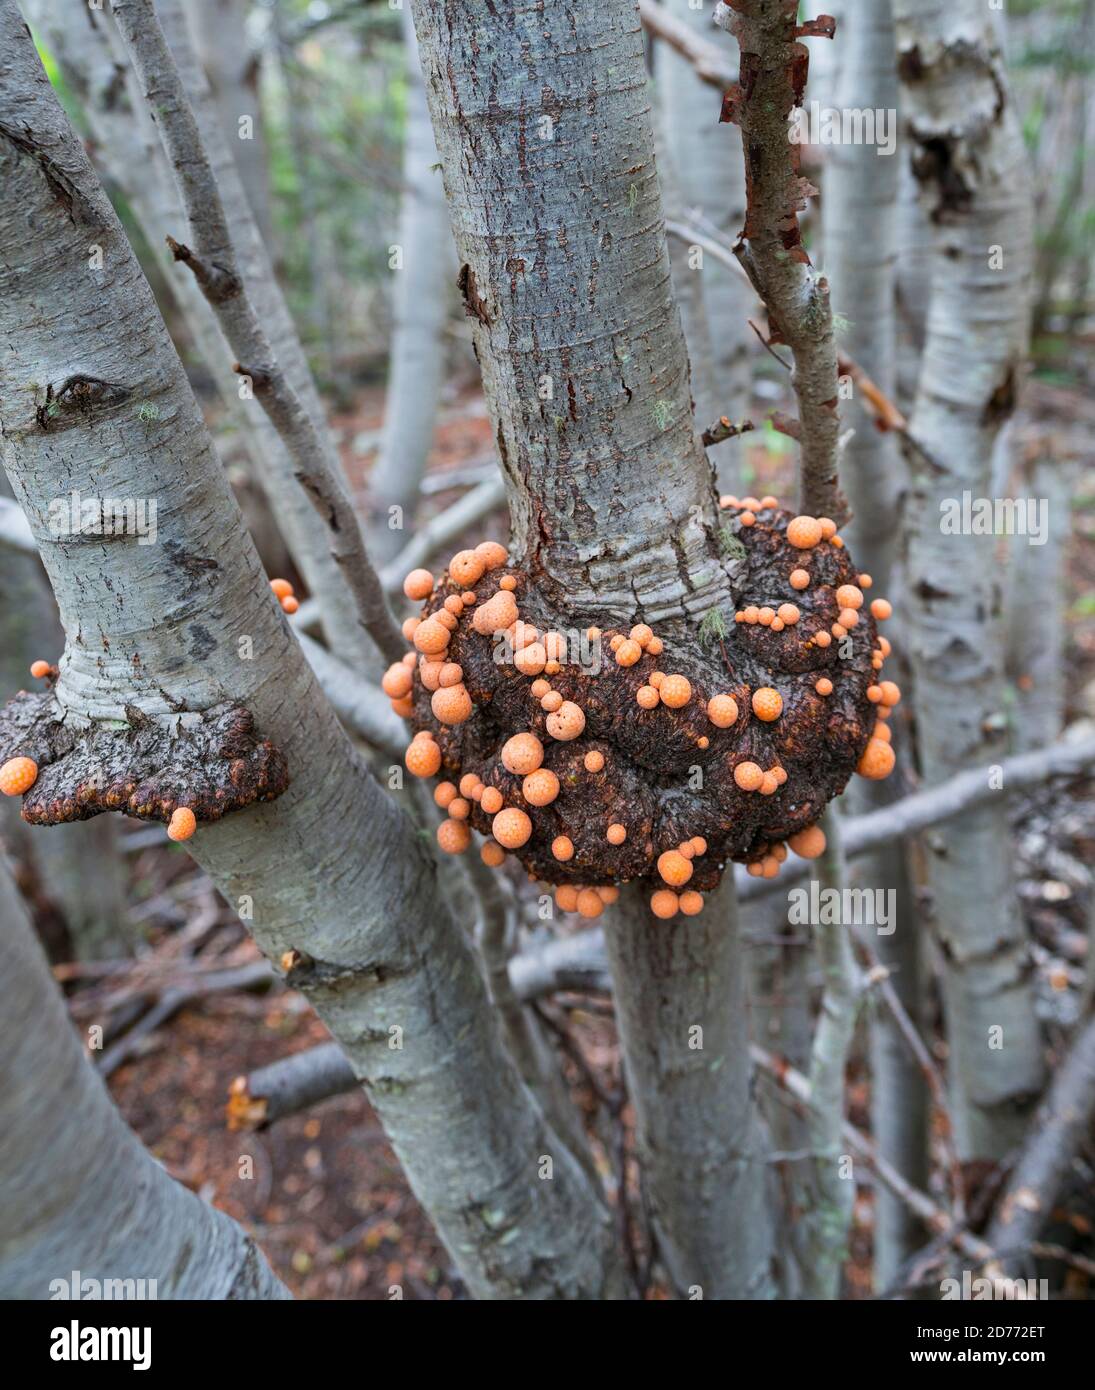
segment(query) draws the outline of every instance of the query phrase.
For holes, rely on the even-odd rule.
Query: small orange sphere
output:
[[[691,684],[685,676],[677,674],[666,675],[659,691],[661,699],[669,708],[681,708],[688,703],[692,695],[692,689]]]
[[[442,851],[449,854],[462,854],[467,850],[471,842],[471,833],[469,828],[462,820],[452,819],[447,819],[438,826],[436,833],[437,842]]]
[[[49,675],[53,669],[49,662],[42,660],[35,660],[30,667],[30,674],[36,678],[43,678]]]
[[[586,721],[585,714],[578,705],[571,701],[564,701],[558,710],[548,715],[546,722],[547,732],[554,738],[560,741],[569,741],[580,736],[585,729]]]
[[[710,745],[710,740],[705,734],[697,739],[697,747],[703,750],[707,749]]]
[[[435,787],[434,796],[435,803],[444,810],[458,795],[457,789],[451,781],[443,781]]]
[[[875,619],[880,621],[888,619],[892,614],[892,606],[889,601],[881,598],[877,598],[871,601],[870,608],[872,615]]]
[[[444,601],[444,609],[455,618],[459,618],[463,611],[464,604],[462,598],[458,595],[449,595]]]
[[[558,797],[560,789],[558,777],[552,770],[540,768],[524,777],[522,785],[522,795],[528,804],[538,807],[548,805]]]
[[[707,704],[706,711],[709,721],[718,728],[729,728],[736,722],[739,712],[737,703],[731,695],[720,694],[712,697]]]
[[[449,629],[434,616],[422,621],[416,629],[413,638],[415,647],[422,653],[429,656],[436,656],[445,650],[449,644],[451,636]]]
[[[447,663],[440,661],[432,661],[422,656],[419,666],[419,677],[424,688],[430,692],[436,692],[440,687],[440,675],[443,668]]]
[[[816,633],[812,640],[818,647],[823,649],[830,646],[832,638],[829,632],[823,630]]]
[[[578,894],[576,904],[577,911],[583,918],[592,919],[600,916],[603,911],[604,905],[603,900],[597,890],[591,887],[581,889]]]
[[[411,671],[403,662],[397,662],[387,669],[381,683],[383,691],[391,698],[400,698],[410,692],[413,682],[413,676]]]
[[[704,902],[702,895],[695,890],[687,890],[679,896],[679,909],[685,916],[694,916],[701,912]]]
[[[566,862],[573,858],[574,852],[574,845],[568,836],[560,835],[553,840],[551,848],[553,857],[560,862]]]
[[[467,720],[473,712],[473,704],[465,686],[460,684],[445,688],[440,688],[431,696],[431,708],[434,715],[439,721],[448,725],[457,725]]]
[[[408,695],[390,701],[391,707],[396,714],[403,718],[410,718],[414,712],[414,702],[412,696]]]
[[[859,619],[858,611],[852,608],[842,608],[838,615],[838,619],[841,626],[846,630],[850,630],[857,626]]]
[[[857,581],[860,588],[866,590],[871,588],[873,584],[873,580],[871,575],[867,573],[858,574]]]
[[[483,863],[491,867],[499,867],[504,861],[506,856],[503,848],[495,841],[489,840],[482,845],[480,855]]]
[[[439,771],[442,759],[440,749],[434,741],[422,739],[412,742],[405,752],[405,765],[412,775],[421,778],[432,777]]]
[[[497,788],[492,786],[486,786],[483,791],[479,803],[482,809],[486,814],[493,815],[502,809],[504,801],[501,791]]]
[[[544,670],[547,662],[546,652],[541,642],[534,642],[514,652],[513,662],[516,669],[526,676],[535,676]]]
[[[628,667],[637,663],[642,655],[642,649],[638,643],[629,639],[624,639],[616,649],[615,658],[618,665]]]
[[[873,703],[881,703],[883,697],[883,693],[879,685],[872,685],[867,688],[866,693],[868,700]]]
[[[442,607],[432,615],[433,619],[442,625],[450,634],[455,631],[458,624],[457,619],[449,609]]]
[[[460,595],[463,607],[472,607],[477,603],[478,597],[474,590],[467,590]]]
[[[294,593],[294,587],[290,582],[283,578],[270,579],[270,587],[274,594],[279,600],[283,598],[292,596]]]
[[[489,541],[481,543],[475,547],[475,553],[482,558],[486,568],[489,571],[499,568],[507,563],[508,553],[505,547],[498,543]]]
[[[762,779],[759,791],[762,796],[769,796],[774,794],[778,788],[780,784],[779,780],[773,771],[770,770],[763,773]]]
[[[815,689],[818,694],[822,696],[827,696],[831,694],[833,689],[832,681],[826,677],[822,677],[816,682]]]
[[[855,585],[845,584],[837,588],[835,597],[838,608],[853,609],[859,609],[864,601],[862,591]]]
[[[739,520],[741,525],[747,528],[755,525],[756,519],[754,512],[750,510],[745,510],[740,513]]]
[[[886,637],[880,635],[878,639],[879,644],[879,648],[884,658],[889,656],[892,651],[892,645]]]
[[[600,772],[603,768],[605,764],[605,759],[603,753],[598,750],[591,750],[584,755],[583,764],[586,770],[593,773]]]
[[[517,580],[515,576],[511,575],[506,575],[501,578],[499,582],[499,587],[501,591],[506,591],[511,592],[515,590],[517,586]]]
[[[637,624],[630,630],[629,637],[632,641],[636,642],[641,648],[645,648],[654,635],[653,631],[647,624]]]
[[[771,631],[777,633],[784,630],[785,624],[782,618],[775,616],[770,625]]]
[[[742,612],[743,621],[749,625],[754,625],[758,623],[760,609],[755,605],[747,605]]]
[[[459,787],[459,792],[462,797],[467,798],[474,798],[476,789],[482,785],[481,780],[476,773],[469,773],[463,775],[460,780]]]
[[[501,760],[506,769],[512,773],[523,776],[536,770],[541,766],[544,756],[544,747],[539,738],[534,734],[527,732],[512,736],[502,747]]]
[[[847,629],[837,621],[831,625],[830,631],[833,637],[842,638],[847,635]]]
[[[873,736],[868,742],[856,769],[859,774],[869,780],[879,780],[888,776],[892,771],[896,762],[894,751],[890,744]]]
[[[830,518],[826,517],[822,517],[817,519],[821,528],[823,539],[830,540],[835,536],[837,528],[836,522]]]
[[[555,901],[560,910],[570,912],[576,910],[579,890],[576,886],[568,884],[556,886],[555,893]]]
[[[701,836],[694,836],[689,842],[697,856],[701,856],[706,854],[708,846],[705,838]]]
[[[751,703],[754,713],[762,721],[771,722],[778,718],[783,708],[783,699],[778,691],[770,687],[762,687],[753,692]]]
[[[620,845],[626,840],[627,836],[626,827],[618,823],[609,825],[606,835],[608,842],[613,845]]]
[[[679,909],[679,900],[677,894],[667,889],[660,889],[652,893],[650,900],[650,909],[654,916],[660,919],[667,920],[676,916]]]
[[[797,568],[790,573],[789,581],[792,588],[799,591],[806,589],[809,585],[810,581],[810,575],[805,569]]]
[[[451,662],[442,663],[438,676],[438,683],[441,688],[447,688],[459,684],[463,678],[463,669],[459,664]]]
[[[765,774],[758,764],[752,761],[743,761],[734,768],[734,778],[737,786],[744,791],[756,791],[760,789]]]
[[[422,619],[416,616],[411,616],[404,620],[401,626],[401,630],[404,637],[407,641],[412,641],[418,627],[421,625]]]
[[[11,796],[23,794],[33,786],[38,777],[38,764],[32,759],[25,756],[18,756],[7,761],[0,768],[0,793]]]
[[[462,588],[470,588],[481,579],[486,568],[485,559],[473,550],[461,550],[454,555],[450,561],[448,569],[450,578]]]
[[[502,810],[495,815],[492,822],[492,832],[496,840],[507,849],[517,849],[527,842],[532,832],[532,822],[528,815],[520,809],[511,807]]]
[[[530,692],[534,698],[540,699],[551,690],[550,683],[541,677],[533,681]]]
[[[404,580],[403,587],[404,594],[410,599],[420,601],[425,599],[432,593],[434,586],[434,578],[430,571],[420,568],[411,571]]]
[[[484,603],[475,608],[472,623],[474,630],[481,635],[490,635],[499,631],[505,631],[514,625],[519,615],[517,604],[512,594],[504,590],[500,590]]]
[[[614,885],[604,885],[602,886],[597,886],[596,890],[601,898],[603,903],[610,905],[619,899],[619,889]]]
[[[901,693],[900,689],[894,681],[882,681],[880,687],[882,704],[888,707],[896,706],[899,702],[901,698]]]
[[[892,733],[890,727],[886,722],[879,720],[876,724],[872,734],[873,738],[879,739],[888,744],[892,742]]]
[[[677,850],[668,850],[659,855],[657,862],[657,868],[660,875],[665,882],[673,887],[681,886],[691,878],[693,871],[692,864]]]
[[[636,700],[641,708],[650,710],[656,707],[660,702],[659,692],[654,686],[644,685],[636,693]]]
[[[789,544],[798,549],[810,549],[819,544],[823,537],[823,528],[821,522],[814,517],[803,515],[793,519],[787,526],[786,537]]]
[[[178,842],[187,840],[195,833],[197,822],[194,812],[189,807],[178,807],[172,813],[167,830],[168,839]]]
[[[814,824],[788,837],[787,844],[800,858],[811,859],[818,858],[824,851],[827,843],[825,833],[819,825]]]
[[[541,698],[540,705],[543,710],[548,713],[553,713],[559,709],[563,702],[563,697],[559,691],[550,690]]]
[[[470,803],[468,799],[462,796],[458,796],[450,801],[447,809],[451,818],[456,820],[465,821],[469,818],[470,812]]]
[[[300,606],[299,602],[295,596],[290,595],[279,600],[281,608],[286,614],[291,615],[297,612]]]
[[[800,615],[800,611],[796,605],[789,603],[785,603],[780,605],[777,611],[778,619],[782,621],[785,625],[792,625],[798,622]]]
[[[661,655],[664,650],[664,644],[661,638],[655,635],[650,638],[646,645],[646,650],[650,655],[655,656]]]

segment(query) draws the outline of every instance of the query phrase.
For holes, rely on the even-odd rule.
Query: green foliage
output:
[[[706,613],[700,625],[699,636],[702,646],[711,647],[725,639],[729,630],[726,618],[721,609],[713,608]]]

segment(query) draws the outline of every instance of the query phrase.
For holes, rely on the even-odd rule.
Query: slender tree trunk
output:
[[[3,858],[0,854],[0,926],[4,942],[3,1006],[0,1010],[0,1054],[4,1059],[4,1083],[0,1090],[0,1181],[5,1195],[0,1214],[0,1294],[1,1298],[45,1300],[56,1294],[49,1284],[78,1270],[86,1279],[156,1280],[154,1297],[185,1299],[282,1299],[290,1297],[251,1238],[232,1220],[171,1178],[127,1127],[83,1053]]]
[[[378,564],[394,558],[412,527],[437,418],[445,357],[444,326],[448,309],[450,287],[448,269],[452,261],[448,215],[410,11],[406,8],[403,13],[408,75],[400,222],[397,240],[401,262],[395,273],[395,316],[390,351],[384,427],[380,451],[369,480],[371,509],[370,544]]]
[[[935,229],[927,335],[911,430],[930,460],[914,453],[907,519],[908,630],[915,687],[919,749],[925,777],[930,784],[974,763],[998,761],[1005,747],[1000,580],[992,536],[952,534],[946,518],[967,491],[976,499],[990,497],[992,452],[997,433],[1014,408],[1026,345],[1031,242],[1031,210],[1023,146],[990,12],[975,0],[895,0],[898,54],[913,171]],[[1012,886],[1007,814],[1002,799],[972,812],[933,843],[930,872],[941,958],[958,1151],[966,1159],[1001,1159],[1021,1137],[1042,1085],[1044,1072],[1027,943]]]
[[[249,41],[246,25],[248,0],[186,0],[186,10],[199,58],[216,106],[222,135],[231,153],[247,198],[247,202],[271,260],[276,259],[271,220],[267,149],[261,107],[259,53]]]
[[[656,920],[636,891],[626,893],[606,921],[605,942],[613,977],[618,1021],[637,1122],[645,1196],[661,1258],[680,1298],[751,1299],[773,1297],[767,1167],[747,1060],[749,1043],[742,959],[733,886],[729,880],[696,919]]]
[[[673,167],[682,211],[697,210],[726,237],[734,240],[745,221],[745,185],[740,133],[736,127],[719,124],[719,93],[699,78],[692,63],[665,43],[655,48],[655,77],[665,148]],[[687,251],[677,281],[695,382],[699,380],[697,354],[704,339],[690,330],[690,317],[681,281],[686,274],[698,281],[693,291],[701,304],[711,355],[706,365],[711,393],[706,397],[696,388],[697,424],[704,429],[725,413],[735,420],[748,413],[751,387],[752,336],[747,322],[755,298],[740,277],[705,259],[700,266],[689,264]],[[714,0],[694,8],[685,0],[667,0],[666,10],[700,37],[723,48],[732,48],[713,25]],[[742,445],[730,442],[715,448],[721,487],[727,491],[740,490],[740,470],[734,466]]]
[[[506,1053],[475,955],[439,898],[435,864],[419,837],[355,757],[268,587],[154,302],[118,223],[55,100],[12,0],[0,0],[0,164],[6,191],[0,227],[0,428],[4,463],[44,557],[69,639],[54,699],[74,731],[89,720],[127,720],[126,705],[159,723],[218,704],[230,692],[286,757],[291,783],[281,798],[199,826],[192,851],[274,961],[296,951],[292,976],[349,1055],[420,1199],[474,1294],[484,1297],[610,1297],[619,1289],[609,1216],[576,1160],[547,1125]],[[76,489],[86,496],[156,500],[158,540],[142,547],[133,536],[58,535],[50,524],[50,503]],[[542,1177],[545,1155],[554,1159],[551,1179]]]
[[[716,503],[709,466],[693,436],[687,354],[671,286],[638,16],[630,0],[585,1],[544,11],[502,10],[484,0],[434,7],[415,1],[413,10],[464,289],[497,445],[507,480],[515,549],[546,599],[571,614],[640,614],[651,624],[702,613],[729,596],[727,570],[718,553]]]
[[[900,151],[882,154],[881,133],[876,129],[876,144],[839,143],[828,148],[823,209],[825,256],[835,314],[845,323],[840,343],[891,401],[895,398],[897,379],[895,304]],[[891,593],[898,539],[899,499],[904,487],[904,465],[894,432],[879,432],[860,399],[847,402],[845,419],[855,432],[842,451],[841,477],[853,514],[844,534],[859,566],[874,578],[873,595]],[[870,1025],[873,1133],[881,1152],[910,1181],[923,1188],[927,1180],[927,1097],[923,1078],[888,1010],[875,1010]],[[841,50],[835,103],[838,109],[881,111],[896,122],[899,94],[891,0],[846,0],[835,46]],[[907,1012],[915,1019],[921,1013],[918,925],[903,845],[885,845],[858,869],[864,885],[894,892],[898,915],[893,934],[877,938],[877,955],[893,973],[894,986]],[[924,1234],[906,1204],[885,1188],[877,1196],[874,1237],[876,1288],[889,1287],[905,1259],[924,1242]],[[845,794],[850,805],[860,811],[887,805],[902,793],[894,778],[883,782],[859,782]]]

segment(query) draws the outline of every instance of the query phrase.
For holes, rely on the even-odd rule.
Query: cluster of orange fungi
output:
[[[509,556],[501,544],[486,542],[451,557],[447,580],[461,588],[429,616],[407,618],[402,632],[415,649],[389,668],[381,682],[394,710],[404,718],[412,717],[414,670],[431,696],[431,712],[441,724],[457,725],[471,717],[473,706],[460,664],[447,660],[448,647],[461,619],[470,612],[472,629],[487,640],[504,633],[514,654],[514,667],[531,681],[530,692],[547,715],[546,731],[553,740],[568,741],[581,736],[587,720],[582,708],[553,689],[550,680],[567,662],[567,644],[562,632],[540,632],[522,621],[514,593],[518,581],[512,573],[503,574],[493,595],[481,603],[475,587],[488,573],[507,567]],[[528,809],[505,805],[502,791],[469,772],[459,782],[440,781],[434,799],[447,814],[436,834],[442,851],[461,854],[471,846],[468,819],[473,801],[491,818],[492,837],[481,846],[482,862],[495,868],[530,839],[534,827]],[[703,907],[702,894],[686,886],[693,875],[692,859],[707,852],[707,841],[698,835],[657,856],[657,871],[665,886],[651,893],[650,910],[660,919],[696,915]],[[505,770],[521,778],[522,800],[529,809],[549,805],[561,792],[557,775],[543,766],[545,746],[536,734],[524,731],[508,739],[499,753]],[[895,764],[887,721],[901,694],[893,682],[881,681],[867,692],[877,709],[877,721],[856,770],[868,779],[886,777]],[[787,525],[786,540],[802,553],[802,563],[790,575],[791,588],[799,593],[810,586],[809,555],[819,544],[843,545],[831,519],[797,516]],[[752,876],[774,877],[790,849],[803,858],[816,858],[826,849],[824,832],[815,824],[779,843],[764,846],[746,868]],[[682,709],[693,700],[693,685],[683,674],[654,670],[634,695],[640,707]],[[856,626],[871,578],[865,574],[837,591],[838,620],[809,643],[825,648]],[[554,887],[558,907],[594,919],[619,895],[615,884],[578,885],[568,883]],[[630,668],[644,656],[661,656],[665,645],[647,624],[640,623],[609,641],[617,665]],[[766,796],[775,794],[787,779],[786,770],[743,761],[733,769],[738,788]],[[405,763],[412,775],[433,778],[440,770],[443,756],[431,732],[419,732],[406,751]],[[790,599],[776,608],[745,607],[735,615],[738,623],[759,624],[778,632],[799,622],[800,610]],[[706,716],[713,729],[728,729],[739,717],[738,702],[729,694],[714,694],[706,701]],[[761,721],[779,720],[785,703],[779,690],[762,686],[751,693],[752,713]],[[757,510],[779,506],[775,498],[722,498],[719,506],[738,510],[741,525],[755,524]],[[427,601],[435,591],[435,577],[426,569],[416,569],[406,576],[403,593],[413,601]],[[574,844],[561,834],[552,841],[552,856],[562,864],[573,858]],[[605,828],[606,843],[616,846],[626,841],[626,827],[615,822]],[[872,655],[872,669],[879,672],[891,645],[882,637]],[[604,753],[591,749],[582,762],[588,772],[604,768]],[[877,621],[891,616],[887,601],[874,599],[869,610]],[[814,687],[821,696],[832,694],[833,681],[822,676]],[[586,635],[591,642],[601,638],[600,628],[590,627]]]

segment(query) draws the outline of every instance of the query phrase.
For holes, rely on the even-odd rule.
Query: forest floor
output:
[[[371,1108],[360,1091],[339,1097],[257,1133],[228,1130],[224,1104],[233,1078],[328,1038],[302,998],[278,985],[268,993],[211,994],[139,1041],[110,1079],[111,1090],[129,1123],[175,1177],[243,1222],[255,1234],[276,1270],[299,1298],[388,1299],[397,1285],[403,1298],[463,1298],[461,1282],[414,1198]],[[1032,935],[1042,1011],[1052,1046],[1071,1022],[1083,990],[1092,914],[1090,865],[1095,862],[1095,786],[1081,783],[1066,790],[1049,790],[1015,807],[1018,860],[1017,886]],[[1069,718],[1095,718],[1095,495],[1091,482],[1075,499],[1067,594]],[[580,1047],[598,1087],[568,1064],[576,1098],[589,1116],[598,1104],[596,1090],[614,1094],[619,1086],[619,1054],[605,1000],[570,1000],[560,1017]],[[475,391],[449,400],[438,428],[430,473],[467,469],[492,461],[491,429]],[[195,892],[215,898],[183,851],[164,842],[130,854],[135,902],[175,893],[191,913]],[[335,417],[352,486],[362,486],[378,435],[383,401],[379,388],[364,391],[356,411]],[[787,493],[791,470],[790,454],[767,432],[747,444],[750,491]],[[871,1188],[860,1188],[845,1286],[849,1298],[870,1297]],[[216,952],[237,962],[258,956],[227,908],[217,902]],[[850,1074],[851,1119],[869,1129],[869,1078],[860,1059]],[[145,918],[147,949],[155,956],[179,925]],[[1069,419],[1068,448],[1074,427],[1088,428],[1074,398],[1067,416],[1051,398],[1042,413]],[[428,514],[454,501],[455,490],[438,488],[423,501]],[[1080,1232],[1095,1214],[1081,1204],[1066,1214]],[[480,527],[481,534],[504,536],[502,516]],[[241,1177],[241,1160],[251,1156],[253,1176]],[[630,1141],[630,1107],[620,1115]],[[655,1284],[646,1297],[666,1296]]]

